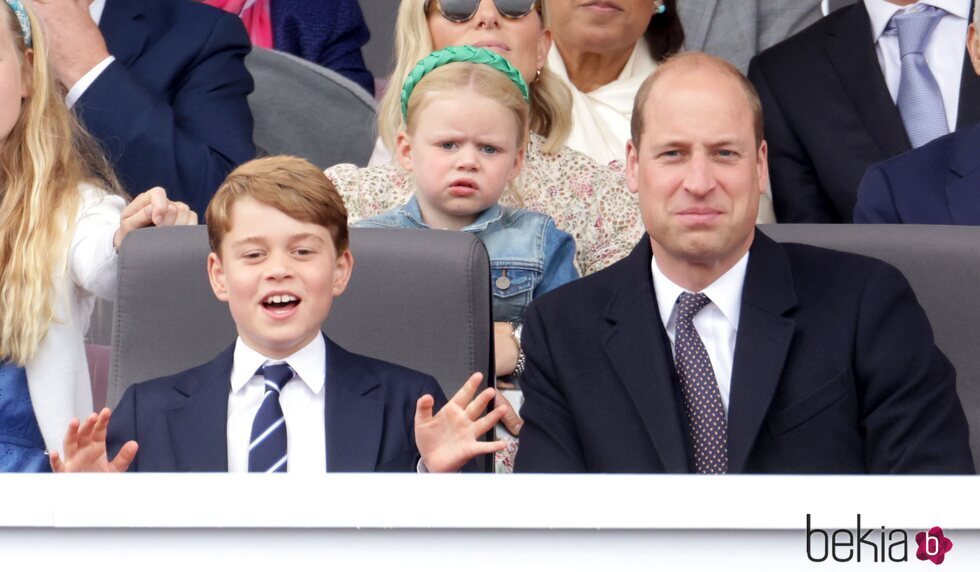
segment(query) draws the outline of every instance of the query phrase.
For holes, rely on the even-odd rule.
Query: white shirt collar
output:
[[[702,291],[718,309],[737,333],[739,323],[741,299],[749,254],[747,251],[736,264]],[[668,327],[673,317],[676,301],[679,295],[686,290],[669,279],[659,268],[654,257],[651,261],[651,269],[658,307],[663,326]]]
[[[873,41],[877,43],[891,19],[897,12],[909,10],[918,5],[930,5],[944,10],[955,17],[970,21],[970,0],[931,0],[919,2],[905,7],[899,6],[885,0],[864,0],[869,14]]]
[[[89,11],[91,16],[93,20],[97,25],[99,24],[106,5],[106,0],[93,0],[89,6]]]
[[[322,335],[318,335],[308,344],[293,354],[281,360],[267,358],[246,345],[240,337],[236,342],[231,378],[231,392],[238,392],[254,377],[257,370],[268,362],[273,364],[287,362],[296,374],[310,389],[315,394],[319,393],[325,384],[326,364],[326,348],[324,339]]]

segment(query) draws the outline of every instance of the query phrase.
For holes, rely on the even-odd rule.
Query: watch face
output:
[[[515,337],[520,343],[523,324],[519,324],[514,328],[513,335]]]

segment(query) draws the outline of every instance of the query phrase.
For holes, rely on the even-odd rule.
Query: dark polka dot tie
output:
[[[693,323],[694,316],[711,301],[702,293],[692,294],[684,291],[677,299],[676,333],[674,347],[674,359],[682,389],[691,440],[693,446],[696,472],[702,474],[723,474],[727,472],[727,421],[718,386],[710,360],[704,345]]]

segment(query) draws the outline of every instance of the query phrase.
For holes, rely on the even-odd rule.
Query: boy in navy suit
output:
[[[354,261],[348,246],[347,213],[336,190],[320,170],[300,158],[272,157],[248,162],[231,173],[210,203],[206,216],[211,251],[208,260],[209,281],[217,298],[228,303],[240,337],[235,343],[210,362],[178,374],[130,386],[112,415],[107,408],[82,422],[72,421],[64,442],[64,457],[53,451],[50,460],[55,471],[224,471],[277,472],[370,471],[456,471],[475,456],[501,449],[501,443],[476,441],[504,415],[500,406],[484,417],[479,416],[494,396],[491,388],[473,398],[483,376],[475,373],[449,403],[432,377],[394,365],[348,352],[325,337],[320,329],[334,299],[346,289]]]

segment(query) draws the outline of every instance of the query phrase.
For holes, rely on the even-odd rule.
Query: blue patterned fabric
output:
[[[370,34],[357,0],[272,0],[269,5],[273,36],[273,47],[277,50],[287,52],[335,71],[362,86],[369,94],[374,95],[374,78],[367,69],[361,51],[362,46],[368,42]]]
[[[50,472],[50,465],[45,450],[45,445],[34,412],[28,389],[26,372],[24,368],[5,362],[0,362],[0,420],[0,472]]]

